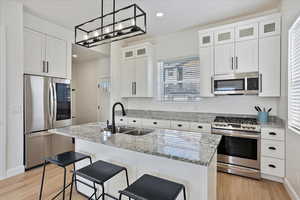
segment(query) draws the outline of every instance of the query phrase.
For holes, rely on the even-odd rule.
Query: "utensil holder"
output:
[[[259,122],[265,123],[268,122],[269,117],[269,113],[267,112],[259,112],[258,114],[258,118]]]

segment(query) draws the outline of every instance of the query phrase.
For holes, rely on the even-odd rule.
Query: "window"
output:
[[[200,64],[199,57],[190,57],[188,58],[178,59],[170,61],[159,61],[160,75],[160,83],[159,88],[161,100],[166,101],[195,101],[199,100],[200,92]]]
[[[288,94],[288,124],[289,128],[296,132],[300,134],[300,50],[300,18],[298,18],[298,19],[295,23],[290,30],[289,35],[289,67],[288,65],[289,74],[288,81],[289,79]]]

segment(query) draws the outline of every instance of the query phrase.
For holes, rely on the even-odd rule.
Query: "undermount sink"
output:
[[[153,129],[146,129],[133,127],[125,126],[116,126],[116,133],[120,133],[129,135],[138,136],[143,136],[148,134],[154,131]],[[111,132],[112,130],[112,129],[110,126],[109,128],[105,128],[104,131],[108,131]]]
[[[154,131],[153,129],[136,129],[134,130],[126,132],[123,132],[123,134],[126,134],[136,136],[143,136],[148,134]]]
[[[116,133],[123,133],[135,130],[136,128],[135,127],[123,126],[116,126]],[[112,129],[110,126],[109,128],[105,128],[104,131],[110,131],[111,133]]]

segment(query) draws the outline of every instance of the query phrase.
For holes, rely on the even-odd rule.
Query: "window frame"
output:
[[[293,79],[293,71],[295,70],[295,66],[293,65],[291,60],[296,58],[293,57],[294,49],[296,48],[293,48],[294,44],[294,35],[296,30],[298,30],[299,32],[299,38],[300,40],[300,18],[299,16],[289,30],[288,47],[288,121],[287,119],[288,123],[287,125],[289,129],[296,133],[300,135],[300,123],[299,126],[295,126],[294,120],[300,121],[300,111],[299,109],[299,113],[295,114],[299,117],[295,116],[293,117],[291,112],[298,105],[300,109],[300,102],[294,107],[292,107],[291,100],[293,96],[293,90],[295,89],[293,86],[294,82],[299,82],[296,86],[300,86],[300,76],[296,79],[296,81]],[[299,56],[295,56],[300,58],[300,52],[298,52]],[[300,71],[300,63],[298,67],[299,69],[299,73]],[[299,92],[299,98],[300,96],[300,90]],[[300,48],[300,43],[299,46]]]
[[[169,59],[162,59],[158,60],[157,64],[158,70],[158,100],[164,103],[176,102],[179,103],[185,103],[198,102],[201,100],[200,91],[200,61],[201,63],[199,56],[193,55],[192,56],[188,56],[175,58]],[[178,61],[178,62],[186,60],[190,60],[188,59],[194,59],[199,61],[199,73],[198,77],[194,79],[190,82],[194,84],[199,84],[199,94],[196,95],[192,94],[187,94],[186,97],[178,97],[174,99],[167,99],[165,95],[165,79],[164,72],[163,72],[165,68],[163,65],[163,63],[174,62],[174,63]],[[186,83],[190,81],[181,80],[177,80],[177,82]],[[192,99],[188,98],[190,97],[194,99]],[[194,81],[195,80],[197,80],[198,78],[198,81]]]

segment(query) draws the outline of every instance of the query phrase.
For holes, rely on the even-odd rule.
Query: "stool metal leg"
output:
[[[122,199],[122,194],[120,192],[119,199],[120,200]]]
[[[102,200],[105,200],[105,195],[104,184],[101,184],[102,190]]]
[[[73,172],[72,179],[70,193],[70,195],[69,200],[73,199],[72,198],[73,187],[74,183],[74,178],[77,176],[73,176],[76,174],[74,173]]]
[[[186,191],[184,186],[183,189],[184,200],[186,200]]]
[[[75,185],[76,191],[78,191],[77,178],[75,173]],[[74,162],[73,165],[73,176],[76,170],[76,167]]]
[[[46,161],[44,161],[43,170],[42,179],[40,191],[39,200],[43,199],[42,198],[43,187],[44,183],[45,173],[46,165]]]
[[[65,196],[66,184],[66,172],[67,174],[66,169],[64,166],[64,179],[63,192],[63,200],[65,200]]]
[[[125,167],[126,179],[127,183],[127,187],[129,187],[129,181],[128,172],[126,168]],[[131,200],[130,196],[129,199],[130,200]]]

